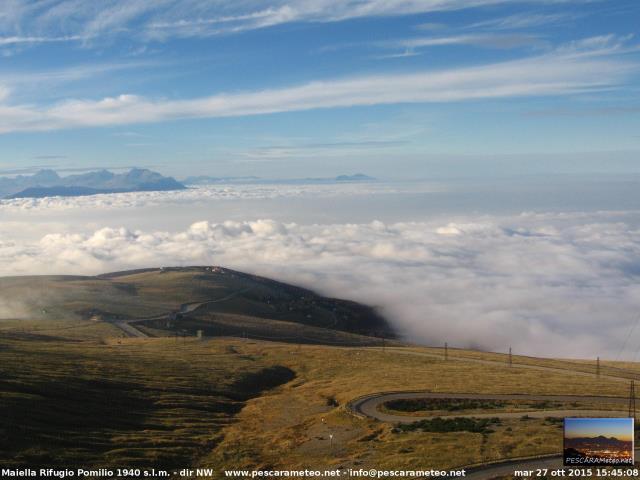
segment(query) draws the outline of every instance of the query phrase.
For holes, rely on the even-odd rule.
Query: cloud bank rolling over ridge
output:
[[[378,306],[406,338],[437,345],[447,340],[450,345],[505,351],[512,345],[516,353],[592,357],[596,355],[615,357],[624,338],[640,310],[640,287],[636,281],[640,272],[640,232],[637,213],[576,213],[458,218],[455,222],[429,221],[400,223],[332,224],[305,225],[267,220],[236,222],[196,222],[187,229],[171,233],[159,230],[135,231],[123,228],[102,228],[81,233],[50,233],[30,242],[14,242],[5,234],[0,237],[0,264],[3,274],[59,273],[90,274],[129,268],[168,265],[217,264],[297,283],[326,294],[353,299]],[[625,357],[637,354],[633,345]]]

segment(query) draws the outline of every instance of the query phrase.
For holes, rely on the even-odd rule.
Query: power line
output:
[[[636,322],[634,323],[626,337],[622,347],[619,351],[616,357],[616,361],[618,361],[626,348],[626,347],[631,336],[635,330],[637,326],[640,321],[640,313],[636,318]],[[636,352],[637,356],[638,352]],[[635,360],[635,355],[634,358]]]
[[[639,353],[640,355],[640,345],[633,356],[632,360],[630,361],[635,362],[638,356]]]

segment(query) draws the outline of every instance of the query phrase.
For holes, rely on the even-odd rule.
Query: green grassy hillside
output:
[[[393,332],[387,321],[372,308],[350,301],[324,297],[307,290],[272,280],[217,267],[151,269],[114,273],[92,277],[65,276],[9,277],[0,279],[0,306],[6,304],[10,306],[0,310],[0,331],[19,327],[27,332],[69,337],[80,336],[97,338],[118,334],[114,323],[136,319],[156,318],[136,325],[147,334],[153,336],[173,335],[178,332],[194,335],[198,329],[208,335],[235,335],[313,343],[365,344],[376,342],[367,336],[393,337]]]

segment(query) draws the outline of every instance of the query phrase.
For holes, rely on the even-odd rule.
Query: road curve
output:
[[[199,302],[195,302],[185,303],[181,304],[179,308],[179,313],[184,314],[191,313],[200,308],[207,305],[223,302],[234,298],[237,296],[249,291],[254,287],[247,287],[231,293],[225,296],[218,299],[208,300]]]
[[[455,414],[447,415],[452,417],[497,418],[519,418],[525,415],[536,418],[543,418],[549,416],[620,416],[627,413],[624,409],[628,402],[628,398],[616,397],[563,395],[488,394],[419,392],[399,392],[377,393],[361,397],[350,402],[346,408],[358,415],[369,417],[383,422],[396,423],[410,423],[424,419],[433,418],[434,415],[417,416],[392,414],[384,412],[379,409],[383,403],[394,400],[407,399],[461,399],[484,400],[514,400],[537,401],[566,402],[580,402],[599,403],[613,405],[620,405],[620,410],[543,410],[515,412],[492,412],[485,414]]]
[[[125,321],[120,321],[114,322],[112,324],[123,331],[127,337],[147,338],[149,336],[141,330],[136,327]]]
[[[186,303],[181,304],[177,312],[175,311],[147,317],[137,318],[111,322],[115,326],[123,331],[127,337],[131,337],[146,338],[150,336],[135,326],[135,324],[140,323],[157,320],[169,320],[177,313],[184,315],[189,314],[206,305],[224,302],[250,290],[253,287],[248,287],[231,293],[223,297],[218,299]]]
[[[410,423],[428,418],[434,418],[436,415],[422,416],[397,415],[383,412],[378,408],[384,403],[391,400],[424,398],[441,399],[509,400],[545,401],[560,402],[582,402],[599,403],[611,405],[620,405],[620,410],[541,410],[525,412],[494,412],[486,414],[476,414],[464,415],[452,414],[451,417],[498,418],[519,418],[525,415],[535,418],[544,418],[550,416],[624,416],[628,413],[624,409],[629,399],[618,397],[563,395],[493,394],[447,393],[441,393],[413,391],[414,392],[383,392],[360,397],[348,403],[346,408],[355,415],[372,418],[382,422],[399,423]],[[504,476],[513,475],[515,470],[557,469],[562,468],[562,458],[560,454],[527,458],[506,460],[466,468],[465,479],[478,480],[488,480]]]

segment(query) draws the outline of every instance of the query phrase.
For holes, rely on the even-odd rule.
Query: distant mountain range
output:
[[[55,196],[83,196],[108,193],[118,193],[148,191],[158,191],[181,190],[187,188],[182,184],[171,177],[167,177],[147,169],[140,169],[134,168],[128,172],[119,174],[103,170],[63,177],[53,170],[41,170],[33,175],[21,175],[14,177],[0,177],[0,197],[7,198],[39,198]]]
[[[182,180],[182,184],[189,185],[231,184],[312,184],[319,183],[323,184],[338,183],[349,183],[374,181],[377,179],[361,173],[351,175],[340,175],[336,177],[313,177],[293,179],[266,179],[254,176],[230,177],[196,176],[188,177]]]
[[[564,445],[566,450],[572,449],[573,450],[579,451],[583,449],[606,449],[623,450],[632,448],[632,442],[630,441],[621,440],[615,437],[598,436],[596,437],[586,437],[566,438]]]
[[[187,189],[185,185],[194,186],[216,184],[324,184],[370,182],[377,179],[361,173],[331,177],[314,177],[294,179],[265,179],[254,176],[227,177],[195,176],[188,177],[180,182],[171,177],[167,177],[147,169],[134,168],[125,173],[117,174],[106,170],[102,170],[62,177],[55,171],[50,169],[43,169],[32,175],[20,175],[13,177],[0,177],[0,198],[40,198],[58,196],[70,197],[112,193],[119,193],[149,191],[166,191]]]
[[[564,441],[571,444],[596,443],[604,445],[608,444],[611,445],[621,445],[629,443],[628,441],[621,440],[615,437],[608,437],[602,435],[594,437],[580,437],[568,438]]]
[[[372,181],[376,178],[360,173],[350,175],[340,175],[335,177],[335,181],[340,182],[353,182]]]

